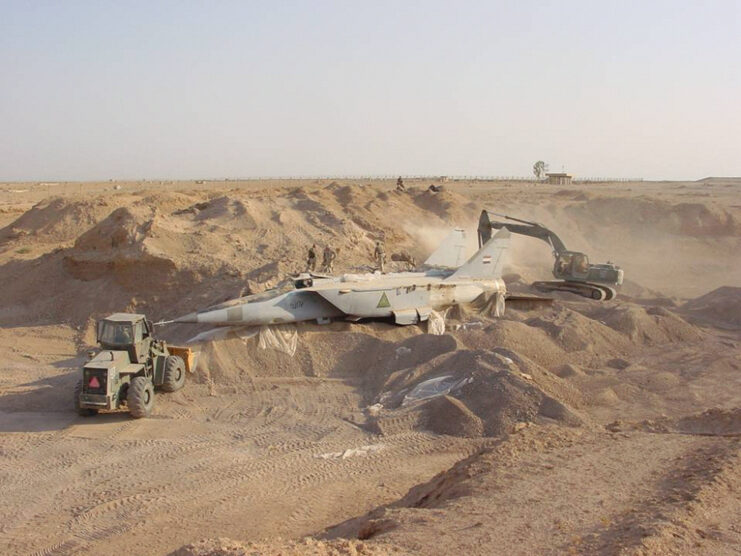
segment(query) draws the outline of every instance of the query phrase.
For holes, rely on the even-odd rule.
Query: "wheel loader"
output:
[[[81,379],[77,383],[74,394],[74,406],[79,415],[86,416],[97,414],[99,410],[113,410],[126,407],[134,418],[149,417],[154,404],[155,389],[167,392],[173,392],[183,387],[187,373],[195,370],[197,355],[188,348],[169,345],[164,341],[155,339],[153,335],[153,325],[143,314],[115,313],[97,322],[97,341],[101,350],[89,353],[90,358],[83,367]]]

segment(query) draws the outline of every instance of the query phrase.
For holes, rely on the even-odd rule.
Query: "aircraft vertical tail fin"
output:
[[[466,234],[464,230],[457,228],[450,232],[435,251],[430,255],[423,264],[430,267],[436,267],[457,268],[465,261],[466,251]]]
[[[511,233],[505,228],[503,228],[487,241],[466,263],[461,266],[450,276],[445,280],[451,280],[461,278],[477,278],[492,279],[501,277],[505,259],[505,253],[509,246]]]

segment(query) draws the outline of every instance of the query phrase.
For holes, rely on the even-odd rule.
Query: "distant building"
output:
[[[564,185],[571,184],[573,176],[567,173],[546,173],[547,180],[546,180],[548,184]]]

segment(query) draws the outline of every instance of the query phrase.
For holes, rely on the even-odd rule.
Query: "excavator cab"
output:
[[[590,265],[588,257],[585,253],[566,251],[557,254],[553,269],[553,273],[556,278],[567,280],[586,280],[589,274]]]

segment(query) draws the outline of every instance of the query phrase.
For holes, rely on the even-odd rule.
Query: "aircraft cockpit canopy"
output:
[[[313,286],[313,278],[310,276],[306,277],[299,277],[294,280],[294,287],[297,289],[301,289]]]

